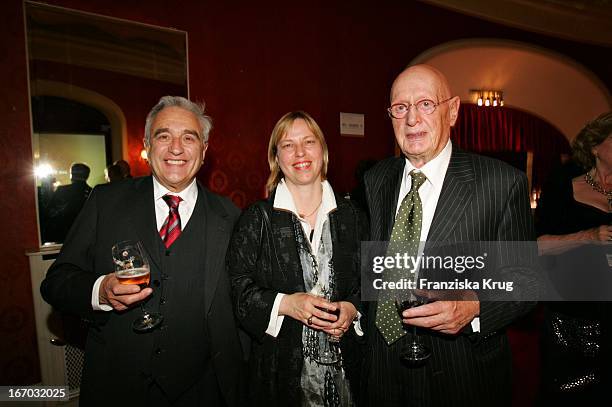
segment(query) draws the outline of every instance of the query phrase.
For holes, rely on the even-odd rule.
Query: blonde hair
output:
[[[318,140],[322,146],[323,154],[323,163],[321,173],[322,180],[326,179],[328,163],[328,148],[322,131],[314,119],[307,113],[303,111],[293,111],[287,113],[280,118],[272,131],[268,146],[268,161],[270,169],[270,173],[266,185],[267,192],[271,194],[283,177],[282,171],[277,161],[277,146],[281,139],[285,135],[296,120],[301,119],[305,122],[308,128]]]

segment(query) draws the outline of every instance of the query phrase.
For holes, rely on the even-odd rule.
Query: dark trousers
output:
[[[362,379],[363,386],[361,396],[362,404],[366,406],[384,407],[407,406],[428,406],[431,400],[428,399],[430,381],[426,379],[431,373],[427,363],[417,366],[409,366],[400,361],[401,347],[412,338],[408,334],[389,347],[377,330],[372,334],[367,356],[365,375]]]
[[[196,383],[174,400],[169,399],[162,389],[154,381],[149,384],[147,391],[147,406],[160,407],[177,407],[216,406],[222,407],[226,405],[223,398],[218,384],[217,379],[211,364],[209,365],[204,373]]]

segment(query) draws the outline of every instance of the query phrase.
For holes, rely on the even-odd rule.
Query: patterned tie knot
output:
[[[178,209],[179,205],[179,204],[182,200],[183,199],[179,196],[167,194],[162,197],[163,199],[169,207],[171,209]]]
[[[412,181],[411,187],[411,191],[415,191],[419,189],[427,179],[427,178],[423,173],[419,171],[414,170],[410,172],[410,174]]]

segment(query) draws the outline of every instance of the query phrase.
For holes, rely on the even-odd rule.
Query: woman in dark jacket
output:
[[[334,193],[326,178],[328,151],[322,132],[312,117],[303,111],[286,113],[277,123],[270,138],[268,156],[271,172],[267,186],[271,198],[252,205],[242,215],[234,231],[228,252],[227,265],[232,284],[235,312],[242,327],[253,339],[250,361],[249,397],[255,405],[278,406],[349,406],[355,404],[351,391],[357,392],[361,356],[358,333],[354,323],[358,315],[360,286],[359,273],[360,240],[364,240],[362,213],[352,204]],[[323,351],[339,357],[337,362],[325,360]]]

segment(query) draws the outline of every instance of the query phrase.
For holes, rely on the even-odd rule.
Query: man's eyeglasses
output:
[[[403,119],[407,115],[409,111],[411,106],[415,106],[417,110],[421,113],[429,115],[433,113],[436,109],[436,107],[451,100],[453,98],[451,97],[447,99],[436,103],[433,101],[428,99],[424,99],[417,102],[408,104],[404,103],[398,103],[394,104],[387,109],[389,116],[396,119]]]

